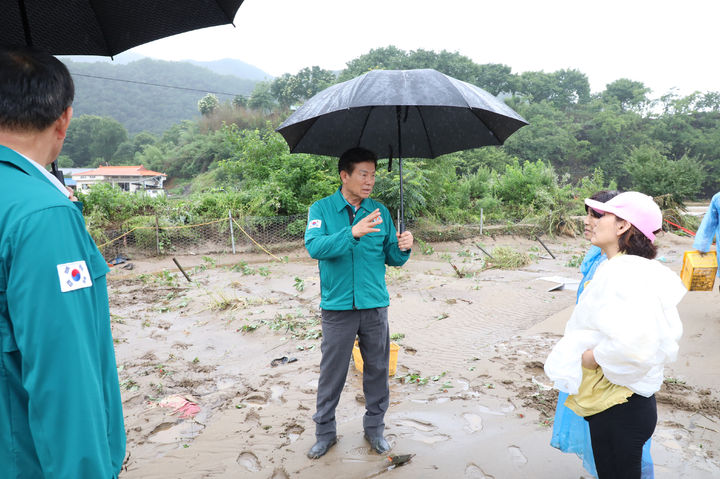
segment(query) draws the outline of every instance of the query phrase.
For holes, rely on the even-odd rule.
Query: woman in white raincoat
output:
[[[682,327],[676,307],[686,291],[679,277],[666,267],[652,259],[656,256],[655,235],[661,228],[662,213],[651,197],[637,192],[625,192],[604,203],[586,198],[585,204],[600,215],[592,232],[591,242],[602,249],[608,258],[598,269],[594,277],[587,285],[566,327],[564,336],[552,350],[545,363],[545,371],[557,388],[570,394],[565,405],[589,422],[594,459],[599,478],[641,478],[642,446],[652,435],[658,420],[654,394],[662,386],[664,365],[676,359]]]

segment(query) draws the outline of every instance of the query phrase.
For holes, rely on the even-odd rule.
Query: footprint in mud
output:
[[[259,472],[261,469],[259,461],[255,455],[251,452],[245,451],[240,454],[237,459],[237,463],[244,468],[250,472]]]
[[[300,390],[303,394],[314,395],[317,393],[318,381],[318,379],[315,379],[308,381]]]
[[[256,411],[252,410],[246,414],[245,420],[245,424],[247,424],[251,426],[252,427],[259,426],[260,424],[260,417],[259,415]]]
[[[398,427],[410,427],[420,431],[427,432],[437,429],[437,426],[429,422],[413,419],[402,419],[394,422]]]
[[[174,422],[163,422],[155,427],[150,433],[149,436],[152,436],[162,431],[168,430],[169,429],[176,425],[176,423]]]
[[[343,462],[368,462],[364,459],[360,458],[360,456],[373,456],[377,454],[370,447],[369,443],[365,442],[366,446],[357,447],[350,450],[347,453],[348,456],[356,456],[344,459],[343,458]],[[388,434],[384,436],[386,440],[392,449],[396,446],[398,436],[395,434]]]
[[[476,414],[468,413],[464,413],[463,417],[467,422],[464,428],[464,430],[470,433],[474,433],[477,432],[482,431],[483,427],[482,422],[482,418]]]
[[[281,468],[280,468],[273,470],[273,475],[269,478],[272,479],[289,479],[289,476],[285,470]]]
[[[486,474],[482,469],[475,464],[471,463],[466,467],[465,472],[465,478],[470,479],[494,479],[494,476]]]
[[[528,461],[526,457],[522,452],[520,448],[516,446],[511,446],[507,448],[510,456],[511,462],[517,466],[523,467]]]
[[[371,450],[369,445],[362,447],[357,447],[350,450],[347,453],[348,456],[353,456],[349,462],[367,462],[356,457],[360,456],[367,456],[371,455]]]
[[[268,392],[255,392],[245,397],[242,401],[247,403],[259,405],[264,405],[267,401],[269,396]]]

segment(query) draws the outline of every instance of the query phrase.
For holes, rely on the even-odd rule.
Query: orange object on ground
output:
[[[394,342],[390,342],[389,369],[389,376],[395,375],[397,368],[397,362],[399,349],[399,345]],[[363,360],[360,351],[357,338],[353,348],[353,354],[354,364],[356,369],[361,372],[363,371]]]

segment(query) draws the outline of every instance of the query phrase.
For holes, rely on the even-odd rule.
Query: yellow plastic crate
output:
[[[389,376],[395,375],[397,368],[397,362],[399,349],[399,345],[394,342],[390,342],[389,365]],[[360,372],[364,371],[363,370],[363,361],[359,347],[357,338],[353,348],[353,356],[355,368]]]
[[[703,255],[698,251],[686,251],[683,256],[683,264],[681,272],[681,278],[686,288],[690,291],[711,291],[714,285],[714,282],[717,271],[717,259],[716,252],[712,251]]]

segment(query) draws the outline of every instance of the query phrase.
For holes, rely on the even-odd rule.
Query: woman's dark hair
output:
[[[615,190],[602,190],[593,194],[590,199],[600,202],[604,203],[608,201],[616,196],[622,192]],[[593,217],[598,218],[603,215],[585,205],[586,214],[588,211]]]
[[[355,164],[361,162],[373,162],[377,168],[377,155],[370,150],[359,147],[355,147],[346,151],[340,156],[338,164],[338,173],[345,171],[350,175],[352,174],[355,168]]]
[[[630,255],[635,255],[650,259],[654,259],[657,254],[657,247],[639,230],[633,225],[618,238],[618,243],[620,252]],[[660,230],[653,233],[657,234]]]

